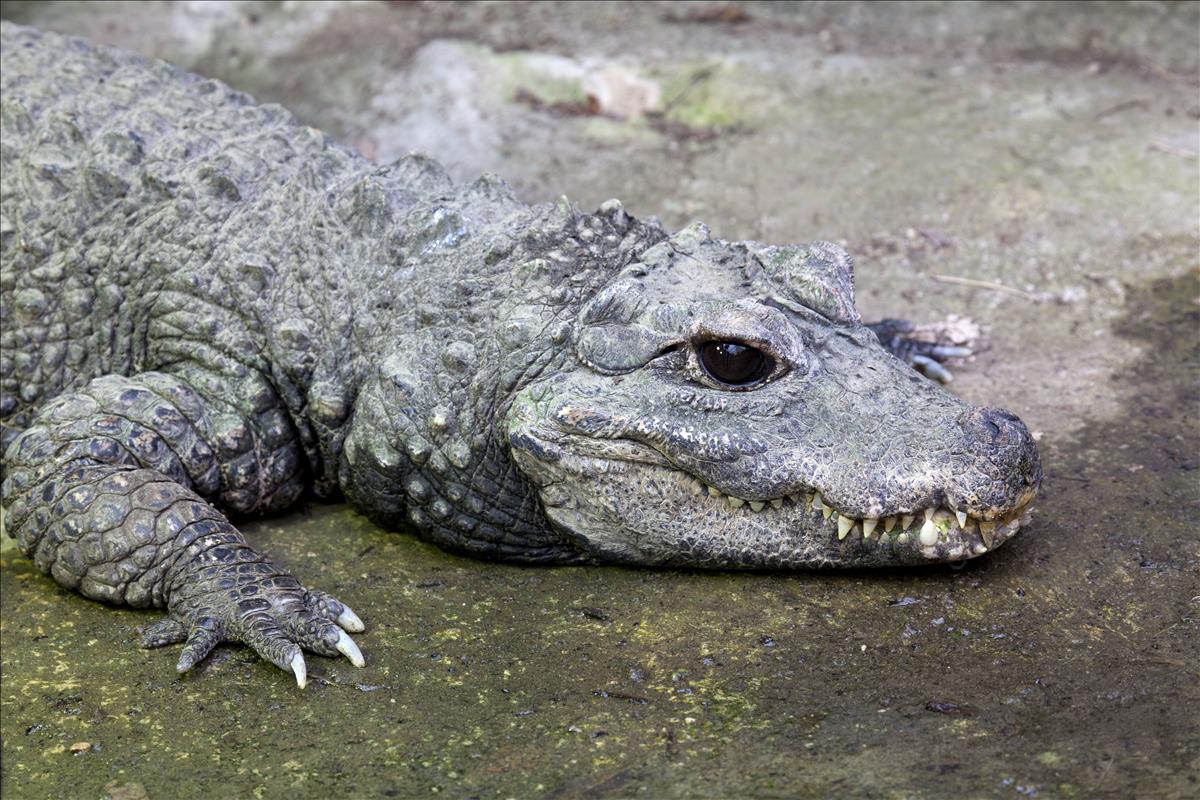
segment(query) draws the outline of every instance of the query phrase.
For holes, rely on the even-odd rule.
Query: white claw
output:
[[[306,665],[302,653],[297,653],[292,659],[290,663],[291,668],[295,675],[298,687],[301,689],[305,688],[307,681]]]
[[[864,539],[869,537],[875,529],[879,521],[879,518],[868,518],[863,518],[862,525],[863,535]]]
[[[347,631],[352,632],[361,632],[365,630],[364,622],[349,608],[343,605],[343,609],[336,620],[337,624]]]
[[[911,515],[902,515],[901,520],[901,527],[905,532],[910,528],[912,524],[915,519],[915,517]]]
[[[965,530],[967,526],[967,514],[962,511],[954,511],[955,515],[959,523],[959,527]]]
[[[364,666],[365,661],[358,647],[346,632],[339,630],[339,638],[335,646],[337,650],[347,657],[354,666],[359,667]]]
[[[839,515],[838,520],[838,540],[844,540],[855,523],[855,519],[847,517],[843,515]]]
[[[782,508],[783,504],[783,498],[775,498],[770,501],[770,504],[773,508],[778,509]]]
[[[727,497],[729,503],[731,507],[736,509],[741,507],[745,504],[745,500],[731,496]]]
[[[752,510],[756,512],[761,512],[765,505],[762,501],[749,501],[749,505]]]

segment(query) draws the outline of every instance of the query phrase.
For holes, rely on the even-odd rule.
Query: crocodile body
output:
[[[417,154],[379,167],[295,122],[289,113],[170,66],[5,23],[2,29],[2,397],[5,528],[42,570],[90,598],[168,611],[146,634],[147,646],[186,641],[178,668],[186,671],[222,639],[239,639],[304,682],[303,649],[362,660],[347,632],[363,629],[353,611],[265,560],[227,517],[284,510],[306,492],[347,499],[383,525],[407,529],[452,550],[486,558],[549,563],[598,562],[756,568],[908,564],[973,557],[1012,536],[1041,479],[1037,451],[1023,423],[1005,411],[969,407],[895,357],[854,311],[851,260],[835,245],[775,246],[716,240],[699,224],[671,234],[656,222],[633,219],[613,200],[587,215],[566,202],[526,206],[494,175],[456,186],[438,164]],[[940,353],[884,327],[897,350],[926,361]]]

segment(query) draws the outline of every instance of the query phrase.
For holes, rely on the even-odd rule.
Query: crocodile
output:
[[[241,642],[306,684],[305,651],[365,663],[352,635],[365,627],[355,611],[256,552],[234,523],[291,507],[306,496],[346,500],[383,526],[407,530],[454,552],[510,562],[767,569],[909,565],[973,558],[998,546],[1019,530],[1042,477],[1037,447],[1024,423],[1003,409],[970,406],[912,367],[915,363],[944,376],[939,362],[964,351],[916,336],[904,323],[863,324],[855,307],[852,261],[843,248],[827,242],[783,246],[717,239],[699,222],[673,232],[610,201],[585,214],[565,199],[528,206],[494,174],[455,184],[441,165],[417,153],[380,166],[298,122],[285,110],[167,64],[4,22],[0,35],[2,58],[2,330],[3,520],[22,552],[59,584],[106,603],[166,609],[141,635],[148,648],[183,643],[176,669],[185,673],[222,641]]]

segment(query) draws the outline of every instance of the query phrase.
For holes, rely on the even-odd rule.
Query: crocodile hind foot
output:
[[[144,629],[142,646],[152,648],[185,642],[176,669],[181,673],[189,671],[223,641],[240,641],[283,670],[293,672],[300,689],[307,684],[307,670],[302,650],[333,657],[343,655],[358,668],[365,664],[362,654],[347,632],[362,632],[365,625],[350,608],[323,592],[306,590],[297,580],[266,561],[254,563],[203,565],[172,602],[168,616]]]
[[[949,363],[960,363],[974,354],[982,337],[980,326],[969,318],[951,314],[945,321],[917,325],[907,320],[890,318],[866,326],[875,333],[884,348],[928,377],[943,384],[950,383],[954,377],[945,365]]]

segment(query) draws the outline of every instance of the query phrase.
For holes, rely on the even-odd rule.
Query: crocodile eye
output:
[[[712,379],[720,383],[732,386],[746,386],[759,382],[770,374],[775,362],[762,351],[752,347],[734,342],[716,341],[709,341],[702,344],[698,351],[699,363]]]

